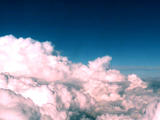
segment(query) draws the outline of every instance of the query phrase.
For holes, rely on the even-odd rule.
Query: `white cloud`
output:
[[[112,57],[106,56],[88,62],[88,66],[81,63],[75,64],[70,61],[65,57],[58,55],[52,55],[56,52],[49,42],[39,42],[29,38],[17,38],[9,34],[8,36],[0,37],[0,96],[2,96],[0,103],[0,119],[9,120],[13,118],[17,120],[66,120],[78,119],[79,120],[124,120],[137,120],[141,119],[148,120],[159,120],[159,106],[158,108],[147,106],[148,104],[159,99],[159,98],[151,89],[147,89],[147,83],[143,82],[139,77],[133,74],[128,76],[124,76],[117,70],[113,69],[109,69],[109,63]],[[151,116],[147,109],[155,109]]]
[[[3,89],[0,89],[0,94],[1,98],[0,103],[0,119],[3,120],[10,120],[14,119],[19,120],[31,120],[29,119],[36,120],[41,118],[40,113],[38,107],[36,107],[32,101],[28,99],[23,98],[21,95],[16,94],[12,91]]]

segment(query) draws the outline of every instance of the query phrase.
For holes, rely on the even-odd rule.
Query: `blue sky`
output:
[[[159,56],[160,48],[160,7],[160,2],[151,0],[150,1],[146,0],[1,0],[0,3],[0,34],[1,36],[9,34],[13,34],[17,37],[31,37],[34,39],[42,41],[50,41],[54,44],[56,49],[60,51],[62,55],[67,56],[71,61],[76,62],[81,62],[86,64],[88,60],[92,60],[98,57],[101,57],[106,55],[110,55],[113,59],[110,66],[121,69],[122,72],[126,73],[130,73],[134,72],[144,76],[151,75],[158,76],[160,73],[160,69],[155,68],[160,66],[160,54]],[[153,68],[152,70],[148,70],[148,68]],[[123,70],[125,66],[127,69]],[[139,66],[143,67],[142,70]],[[129,68],[128,66],[134,66]]]

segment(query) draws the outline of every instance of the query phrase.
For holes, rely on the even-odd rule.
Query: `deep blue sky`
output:
[[[0,36],[8,34],[12,34],[18,37],[31,37],[37,40],[43,41],[47,40],[52,42],[57,50],[61,51],[61,54],[67,57],[74,62],[82,62],[86,64],[88,60],[92,60],[98,57],[109,55],[113,58],[112,62],[112,66],[148,66],[155,67],[160,66],[160,2],[151,0],[150,1],[144,0],[18,0],[0,0]]]

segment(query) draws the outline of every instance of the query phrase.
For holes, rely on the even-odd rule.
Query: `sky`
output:
[[[60,51],[61,55],[69,57],[67,58],[74,62],[81,62],[85,64],[89,61],[102,56],[108,55],[112,57],[111,66],[113,68],[117,68],[121,70],[121,72],[128,73],[134,72],[141,76],[147,76],[145,75],[154,76],[158,76],[160,72],[160,57],[159,53],[160,49],[160,34],[160,6],[160,1],[136,0],[68,0],[0,0],[0,36],[11,34],[17,37],[30,37],[36,40],[43,41],[50,41],[54,45],[56,50]]]
[[[159,39],[160,23],[160,2],[156,1],[126,0],[104,0],[106,1],[98,0],[96,1],[92,0],[42,0],[0,0],[0,94],[1,98],[0,103],[0,120],[10,120],[13,118],[17,120],[83,120],[160,120],[160,62],[159,47],[160,43]]]

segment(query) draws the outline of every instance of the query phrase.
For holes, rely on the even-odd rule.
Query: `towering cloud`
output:
[[[29,38],[17,38],[11,35],[0,37],[0,94],[1,98],[0,105],[0,119],[7,120],[12,120],[13,118],[17,120],[159,120],[160,102],[154,102],[159,100],[159,92],[155,93],[152,89],[148,88],[148,83],[142,81],[139,77],[134,74],[126,76],[122,75],[118,70],[108,68],[111,57],[107,56],[93,60],[95,61],[89,61],[87,66],[81,63],[76,64],[69,61],[66,56],[54,55],[56,52],[49,42],[39,42]]]

